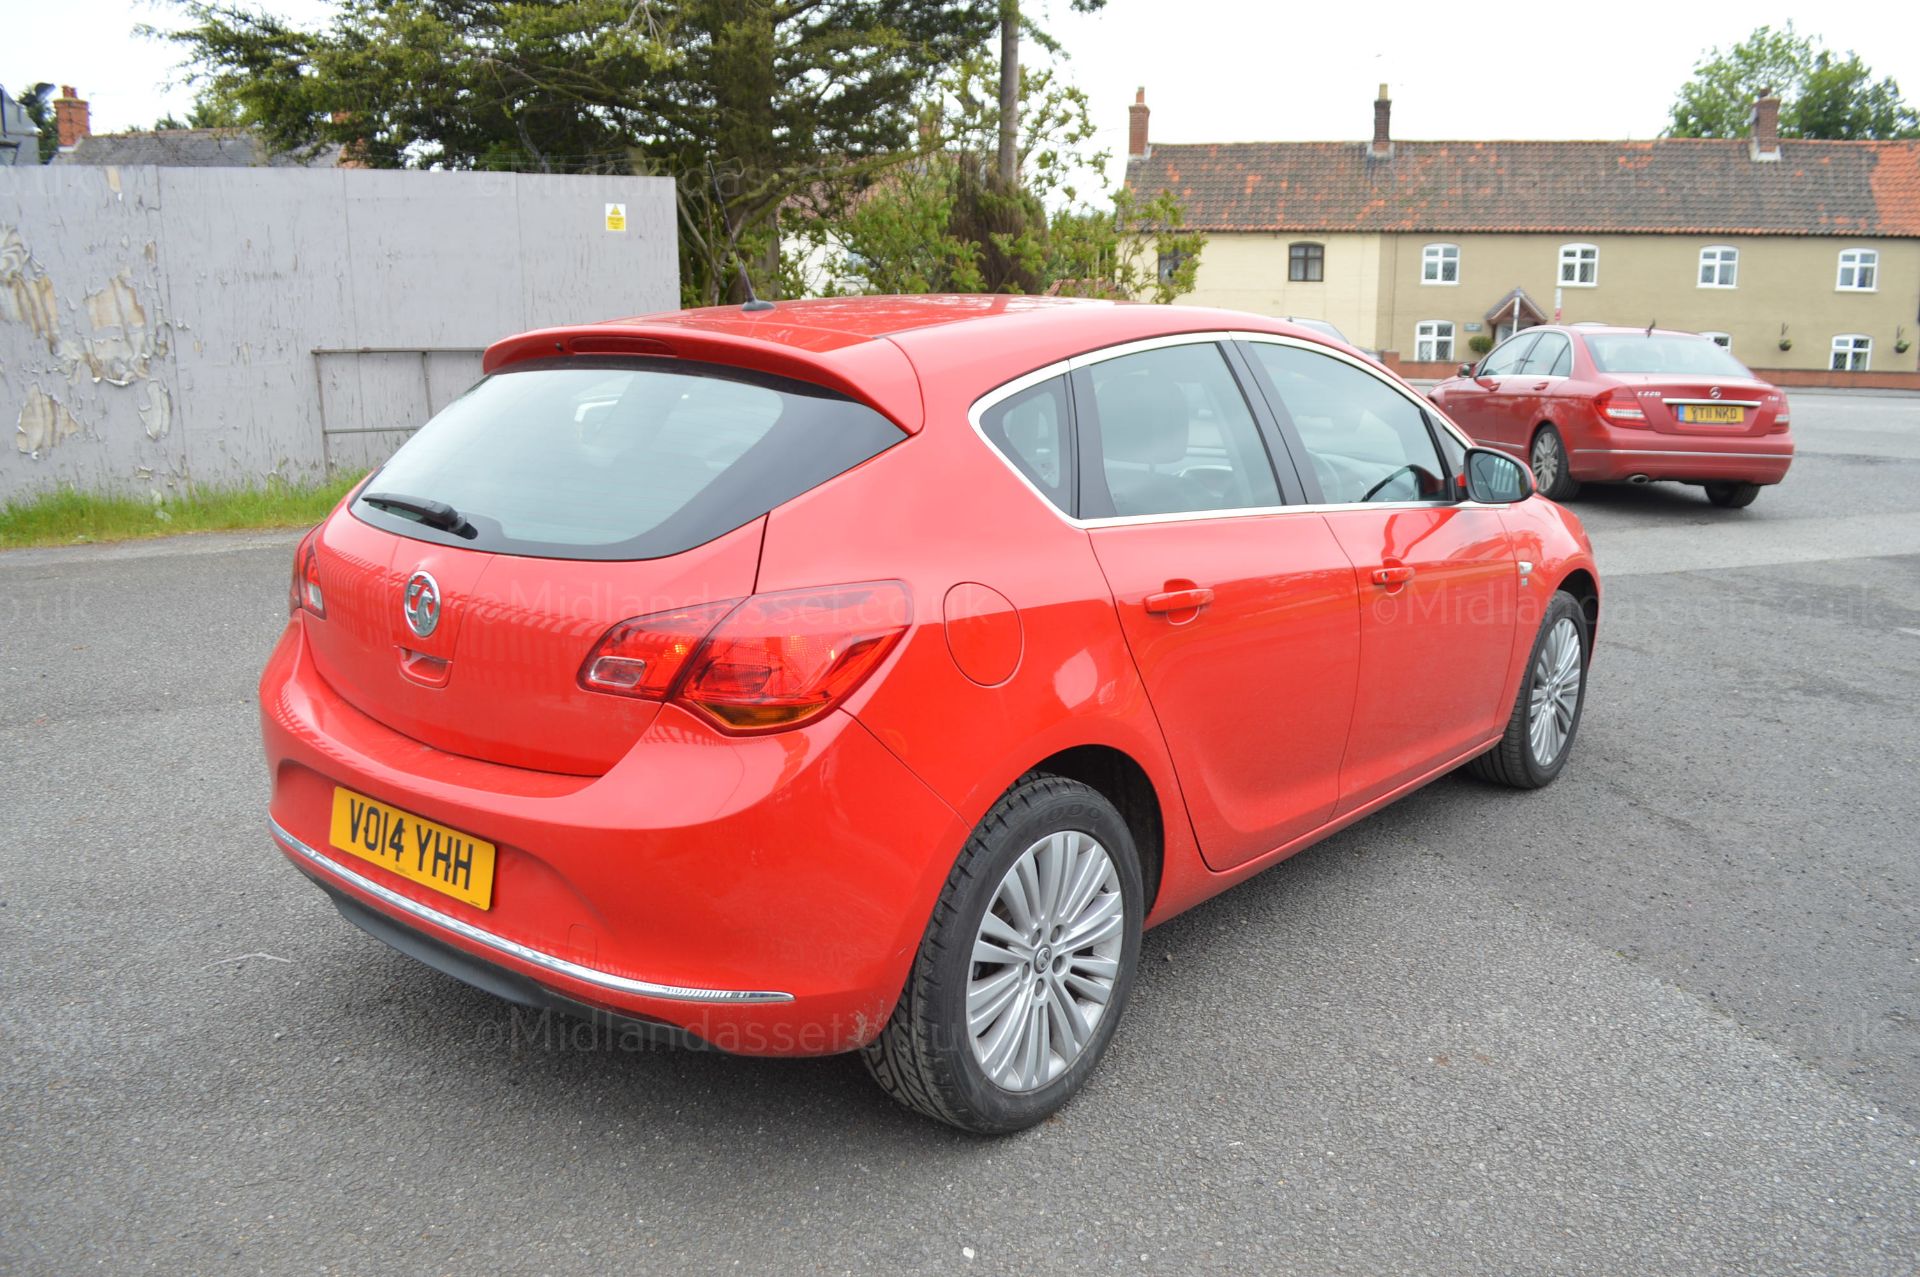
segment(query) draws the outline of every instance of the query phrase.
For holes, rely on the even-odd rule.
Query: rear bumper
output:
[[[940,887],[966,834],[956,815],[857,722],[842,713],[776,737],[722,738],[688,714],[666,707],[631,753],[603,777],[564,776],[516,769],[436,751],[371,720],[333,693],[306,656],[302,626],[296,622],[285,633],[260,682],[263,737],[274,783],[270,811],[274,840],[290,861],[347,907],[342,912],[395,947],[514,1002],[611,1015],[746,1055],[818,1055],[853,1049],[875,1036],[891,1012]],[[482,911],[328,845],[333,786],[342,785],[498,845],[492,907]]]
[[[1651,479],[1696,482],[1704,481],[1740,480],[1763,484],[1780,483],[1790,467],[1794,450],[1790,435],[1754,436],[1723,440],[1691,435],[1657,436],[1659,443],[1653,443],[1647,431],[1637,431],[1628,439],[1618,440],[1614,447],[1575,446],[1569,458],[1573,475],[1580,480],[1601,482],[1623,480],[1642,475]]]

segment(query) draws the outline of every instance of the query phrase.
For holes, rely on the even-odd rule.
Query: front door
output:
[[[1358,594],[1350,563],[1321,514],[1287,510],[1263,433],[1220,346],[1204,341],[1157,347],[1096,362],[1075,372],[1075,408],[1082,445],[1082,514],[1091,518],[1090,540],[1114,596],[1121,625],[1165,738],[1204,859],[1217,871],[1246,862],[1316,829],[1331,817],[1339,800],[1339,775],[1359,671]]]
[[[1340,811],[1351,810],[1418,778],[1495,734],[1502,712],[1518,604],[1517,566],[1498,510],[1456,500],[1455,480],[1434,438],[1435,427],[1415,396],[1352,363],[1290,344],[1250,340],[1246,348],[1263,375],[1285,438],[1308,460],[1329,527],[1354,571],[1360,602],[1360,674],[1341,774]]]

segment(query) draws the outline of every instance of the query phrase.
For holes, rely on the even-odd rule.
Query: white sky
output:
[[[1074,14],[1066,0],[1028,0],[1031,9],[1072,51],[1066,73],[1091,94],[1103,129],[1099,144],[1124,153],[1128,104],[1137,85],[1146,86],[1156,141],[1363,139],[1371,134],[1371,102],[1381,81],[1391,85],[1394,135],[1403,139],[1560,138],[1646,138],[1662,128],[1674,92],[1704,49],[1737,41],[1756,25],[1788,21],[1838,50],[1857,50],[1876,73],[1897,77],[1910,101],[1920,101],[1920,0],[1727,4],[1706,0],[1575,0],[1571,3],[1458,5],[1395,3],[1302,4],[1297,0],[1113,0],[1097,15]],[[131,34],[143,22],[165,27],[178,20],[174,5],[143,0],[9,1],[0,29],[6,35],[0,73],[9,89],[40,79],[74,86],[91,104],[96,132],[148,126],[166,111],[184,116],[193,94],[172,82],[177,55],[171,46]],[[266,0],[271,8],[307,21],[329,10],[323,0]]]

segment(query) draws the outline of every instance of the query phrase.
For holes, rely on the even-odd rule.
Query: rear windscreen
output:
[[[485,379],[429,421],[366,484],[353,509],[361,520],[408,537],[469,548],[537,557],[614,560],[654,558],[683,552],[732,530],[902,440],[904,432],[871,408],[816,386],[717,366],[635,358],[572,358],[520,363]],[[430,502],[430,518],[406,506]]]
[[[1617,373],[1696,374],[1713,377],[1750,377],[1752,373],[1709,338],[1664,334],[1588,334],[1585,339],[1596,367],[1600,372]]]

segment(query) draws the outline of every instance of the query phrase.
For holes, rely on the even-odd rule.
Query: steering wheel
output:
[[[1370,501],[1383,489],[1404,473],[1413,475],[1417,479],[1425,473],[1420,466],[1410,464],[1406,464],[1395,469],[1366,491],[1362,498],[1362,502]]]

